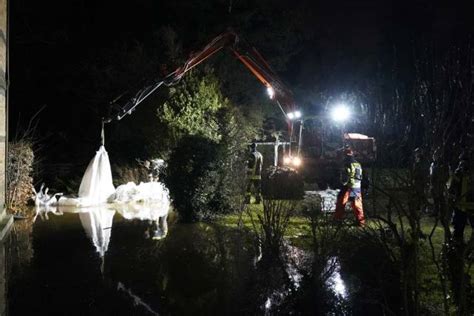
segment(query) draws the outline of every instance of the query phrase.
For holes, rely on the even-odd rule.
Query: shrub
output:
[[[8,209],[15,212],[25,207],[33,195],[33,180],[32,176],[34,159],[34,155],[31,141],[22,140],[21,141],[11,142],[8,147],[7,168],[7,188],[6,205]]]
[[[277,167],[271,166],[267,171],[267,175],[262,180],[262,190],[263,196],[267,199],[279,199],[298,200],[303,198],[304,192],[304,183],[302,177],[294,170],[284,167]]]
[[[244,176],[244,164],[238,151],[230,151],[227,142],[217,143],[211,140],[198,136],[188,136],[183,138],[170,156],[165,182],[170,191],[174,206],[184,221],[193,221],[211,218],[219,214],[235,211],[239,206],[238,200],[242,197]]]

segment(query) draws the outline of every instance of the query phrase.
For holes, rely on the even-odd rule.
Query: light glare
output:
[[[288,118],[291,120],[293,120],[295,118],[295,114],[292,112],[288,113],[287,114]]]
[[[297,167],[301,165],[301,161],[302,162],[300,157],[294,157],[292,162],[294,166],[295,166]]]
[[[273,99],[275,92],[273,88],[271,87],[267,87],[267,93],[271,100],[272,99]]]
[[[286,156],[283,158],[283,163],[286,165],[290,164],[291,160],[290,157]]]
[[[331,115],[333,120],[337,122],[344,122],[348,120],[351,114],[347,106],[343,104],[340,104],[333,109]]]
[[[296,111],[294,112],[295,118],[301,118],[302,115],[300,111]]]

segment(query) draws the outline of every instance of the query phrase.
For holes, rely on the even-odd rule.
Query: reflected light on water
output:
[[[287,255],[289,259],[286,265],[286,271],[295,289],[299,289],[301,281],[303,277],[302,273],[299,271],[302,266],[304,261],[307,259],[308,255],[305,251],[295,246],[287,245]]]
[[[346,286],[344,281],[341,277],[340,272],[340,265],[338,260],[334,258],[329,260],[328,265],[330,264],[334,264],[335,265],[335,269],[331,276],[328,280],[328,286],[338,295],[345,299],[346,299],[348,295]]]
[[[264,305],[266,310],[269,310],[270,309],[272,305],[271,299],[272,298],[268,297],[265,303],[265,305]]]
[[[333,287],[332,287],[336,294],[337,294],[345,298],[347,297],[347,293],[345,284],[340,275],[339,272],[335,272],[333,278]]]

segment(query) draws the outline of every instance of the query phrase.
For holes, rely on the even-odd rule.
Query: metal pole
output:
[[[290,140],[289,143],[289,156],[291,157],[292,154],[291,151],[293,139],[293,121],[291,121],[290,137],[289,140]]]
[[[302,144],[302,136],[303,124],[303,120],[300,120],[299,138],[298,141],[298,157],[300,157],[301,148]]]
[[[278,153],[279,141],[280,140],[276,139],[274,147],[274,166],[276,167],[278,164]]]

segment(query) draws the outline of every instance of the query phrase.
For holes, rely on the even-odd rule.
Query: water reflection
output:
[[[138,296],[134,294],[131,290],[127,288],[120,282],[118,282],[117,287],[117,291],[122,291],[128,295],[132,300],[134,305],[143,307],[149,314],[158,316],[159,314],[156,312],[146,303]]]
[[[134,220],[147,221],[149,224],[145,231],[145,238],[151,238],[157,240],[165,238],[168,233],[168,225],[167,221],[168,215],[168,208],[164,208],[161,203],[128,203],[126,204],[114,204],[114,208],[127,220]]]
[[[49,215],[47,214],[52,214],[58,216],[64,215],[63,214],[63,212],[59,210],[57,206],[46,205],[44,206],[36,206],[35,210],[35,214],[33,218],[33,222],[37,221],[38,216],[43,220],[49,220]]]
[[[111,236],[113,218],[116,212],[105,207],[92,207],[90,208],[81,209],[79,216],[82,225],[87,235],[91,239],[96,250],[99,254],[101,258],[103,258],[108,249]]]
[[[327,283],[321,282],[312,272],[312,254],[286,243],[277,259],[261,252],[255,241],[255,236],[251,231],[234,229],[212,224],[171,224],[168,231],[168,215],[159,212],[149,204],[75,209],[60,208],[41,212],[50,215],[48,220],[36,220],[29,243],[33,248],[31,261],[21,269],[14,267],[15,274],[9,275],[9,306],[13,315],[29,315],[40,309],[48,314],[155,315],[209,315],[302,314],[325,315],[331,312],[338,315],[338,301],[329,285],[334,284],[337,293],[340,276]],[[107,257],[106,274],[102,263],[101,274],[97,268],[99,260]],[[152,239],[156,230],[165,238],[158,242]],[[150,231],[147,239],[143,231]]]
[[[328,262],[328,266],[334,266],[332,273],[327,282],[327,285],[333,290],[335,294],[339,296],[343,299],[347,299],[348,295],[346,285],[340,274],[341,270],[340,264],[336,257],[332,257]]]

